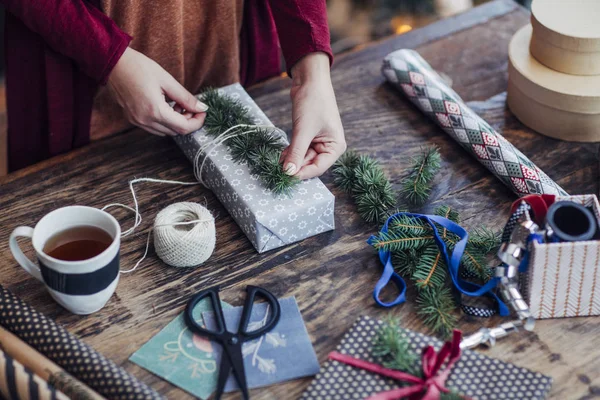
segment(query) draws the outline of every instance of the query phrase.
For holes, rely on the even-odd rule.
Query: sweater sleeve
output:
[[[132,38],[124,32],[109,18],[98,9],[85,0],[0,0],[9,12],[19,19],[32,31],[38,34],[51,49],[73,60],[82,72],[100,84],[105,84],[111,71],[129,44]]]
[[[317,52],[323,52],[327,54],[332,64],[333,56],[330,43],[330,35],[327,18],[326,0],[270,0],[271,9],[278,33],[279,39],[289,74],[291,69],[301,58],[310,53]]]

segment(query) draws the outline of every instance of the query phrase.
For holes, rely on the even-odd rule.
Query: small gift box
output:
[[[277,195],[261,185],[257,176],[251,173],[248,165],[235,162],[223,143],[213,146],[208,145],[206,160],[202,157],[196,160],[197,152],[212,140],[203,129],[189,135],[176,137],[175,141],[192,162],[199,162],[202,167],[202,180],[212,190],[234,219],[259,253],[274,249],[334,229],[334,196],[323,184],[320,180],[316,178],[304,181],[292,189],[291,193]],[[239,83],[220,88],[220,92],[242,103],[254,120],[255,125],[274,126]],[[277,131],[283,142],[288,143],[284,132]]]
[[[380,321],[364,316],[357,320],[351,329],[343,338],[340,344],[314,380],[301,397],[304,400],[324,400],[416,398],[439,399],[442,392],[451,391],[459,398],[488,399],[544,399],[550,390],[552,381],[550,377],[494,359],[490,358],[469,350],[459,351],[460,335],[455,335],[454,340],[443,345],[441,341],[409,330],[400,329],[408,343],[409,350],[416,354],[422,354],[424,379],[380,366],[381,360],[372,355],[373,342],[384,323]],[[422,392],[426,392],[426,397],[422,397]],[[394,376],[393,380],[385,376]]]
[[[600,241],[595,240],[576,242],[542,243],[533,242],[531,250],[530,262],[524,279],[522,279],[524,296],[529,305],[532,315],[538,319],[565,317],[600,315]],[[600,226],[600,207],[596,195],[580,195],[578,196],[558,196],[555,201],[571,201],[582,205],[591,210]]]

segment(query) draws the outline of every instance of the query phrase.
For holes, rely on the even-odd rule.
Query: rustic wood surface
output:
[[[61,206],[81,204],[99,207],[112,202],[131,204],[127,181],[140,176],[190,181],[193,177],[191,165],[172,142],[139,131],[108,139],[0,179],[0,283],[171,399],[184,399],[189,395],[128,361],[128,357],[181,312],[188,298],[199,290],[218,283],[222,286],[224,301],[240,305],[246,284],[263,285],[279,296],[296,296],[320,362],[324,361],[356,318],[365,313],[374,317],[399,316],[406,328],[427,332],[414,314],[414,293],[409,289],[408,302],[391,310],[377,308],[370,294],[380,274],[380,263],[365,241],[377,227],[361,222],[349,198],[333,186],[329,173],[322,179],[336,196],[336,230],[259,256],[212,193],[204,188],[140,184],[137,189],[145,220],[137,234],[122,241],[122,265],[131,265],[140,257],[154,216],[167,205],[179,201],[204,201],[217,216],[217,249],[208,263],[193,270],[177,269],[164,265],[152,252],[137,272],[123,277],[113,298],[102,311],[87,317],[73,316],[53,302],[42,286],[17,266],[8,249],[8,235],[17,225],[33,225],[46,213]],[[508,215],[508,208],[515,196],[391,87],[385,84],[379,70],[382,58],[394,48],[416,48],[433,67],[451,77],[454,89],[467,101],[480,101],[477,111],[570,193],[599,193],[598,145],[557,142],[526,129],[505,109],[503,100],[483,101],[505,90],[507,79],[507,46],[512,33],[528,22],[528,13],[509,0],[496,0],[461,15],[338,57],[332,74],[349,147],[376,156],[396,185],[405,174],[409,159],[423,144],[437,144],[441,149],[443,168],[434,188],[431,207],[445,203],[458,209],[467,228],[483,224],[500,230]],[[483,353],[554,377],[553,399],[589,399],[600,395],[600,318],[590,317],[539,321],[534,332],[515,335]],[[289,132],[291,128],[290,80],[279,78],[248,90],[252,96],[274,123]],[[251,391],[254,399],[297,399],[310,382],[309,378]],[[463,317],[459,327],[468,333],[484,325],[495,325],[500,319],[483,320]],[[133,217],[125,212],[114,212],[124,227],[132,225]]]

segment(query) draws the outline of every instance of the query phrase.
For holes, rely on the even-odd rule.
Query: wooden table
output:
[[[187,298],[201,289],[218,283],[222,286],[225,301],[240,305],[246,284],[264,285],[279,296],[296,296],[320,362],[324,361],[356,318],[365,313],[374,317],[399,316],[405,327],[426,332],[414,312],[414,292],[409,290],[407,303],[390,310],[376,307],[370,294],[380,274],[379,261],[364,241],[378,228],[362,222],[349,198],[333,186],[331,175],[324,175],[323,180],[336,196],[336,230],[260,256],[209,190],[192,187],[181,187],[140,184],[137,189],[145,221],[137,235],[125,239],[122,245],[122,264],[130,267],[142,254],[147,232],[155,215],[164,207],[178,201],[205,201],[217,217],[217,249],[208,263],[193,270],[166,267],[153,253],[135,273],[123,276],[114,297],[102,311],[87,317],[73,316],[54,303],[39,283],[18,268],[9,251],[7,240],[14,226],[32,225],[47,212],[64,205],[81,204],[99,207],[112,202],[132,203],[127,181],[141,176],[188,181],[193,180],[192,167],[173,142],[138,131],[99,142],[0,179],[0,283],[170,398],[189,398],[187,394],[128,361],[128,357],[182,311]],[[485,100],[505,90],[507,82],[507,47],[513,33],[528,22],[528,13],[509,0],[497,0],[460,15],[338,57],[332,74],[349,147],[376,156],[396,185],[405,174],[409,158],[424,144],[439,145],[444,163],[432,195],[433,205],[448,204],[458,210],[467,229],[483,224],[500,230],[508,214],[508,208],[515,196],[392,88],[385,84],[379,70],[384,55],[398,48],[416,48],[433,67],[453,78],[453,88],[466,100]],[[522,333],[500,342],[486,354],[553,376],[553,399],[590,398],[600,395],[600,317],[538,321],[534,333]],[[503,102],[489,101],[477,108],[485,118],[570,193],[599,193],[598,145],[566,143],[548,139],[525,128],[506,111]],[[281,77],[250,89],[250,94],[276,125],[291,131],[291,107],[288,95],[290,81]],[[286,399],[299,397],[311,380],[305,379],[253,391],[254,399]],[[466,332],[498,323],[499,319],[485,320],[462,317],[459,326]],[[125,228],[132,224],[132,215],[114,211]]]

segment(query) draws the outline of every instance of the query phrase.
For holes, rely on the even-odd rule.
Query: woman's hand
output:
[[[344,133],[330,77],[329,60],[325,53],[313,53],[304,57],[292,68],[293,84],[291,90],[293,126],[292,140],[290,146],[284,150],[281,157],[284,167],[288,174],[296,176],[301,179],[306,179],[322,175],[331,166],[346,149]]]
[[[129,121],[151,133],[162,136],[167,135],[171,136],[187,134],[200,129],[203,125],[208,107],[199,101],[158,64],[141,53],[128,47],[117,63],[109,76],[108,83],[109,88],[119,104],[124,110]],[[172,100],[177,104],[173,108],[167,103],[168,99]]]

